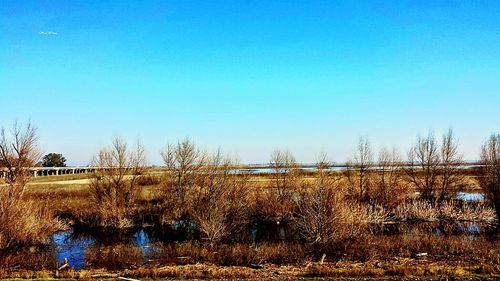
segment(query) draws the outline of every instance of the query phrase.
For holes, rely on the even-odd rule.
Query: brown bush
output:
[[[395,208],[393,214],[395,219],[401,221],[412,221],[410,220],[421,221],[452,220],[457,221],[473,221],[485,223],[487,225],[494,225],[497,221],[497,220],[494,210],[482,203],[474,203],[453,201],[445,201],[440,204],[432,204],[427,201],[417,200],[403,202]]]
[[[492,134],[482,147],[481,154],[481,160],[484,166],[481,168],[479,180],[481,186],[483,190],[486,197],[489,201],[495,208],[500,217],[500,134]]]
[[[165,166],[165,171],[162,178],[162,184],[163,188],[160,196],[163,200],[163,204],[162,221],[167,224],[173,221],[186,219],[189,214],[189,202],[190,194],[199,181],[199,177],[201,170],[206,164],[206,155],[198,149],[194,143],[188,139],[181,141],[174,145],[168,145],[161,153]]]
[[[109,270],[117,270],[140,266],[144,261],[143,253],[141,248],[127,244],[120,244],[116,245],[93,245],[85,249],[85,254],[86,265],[92,268],[105,268]]]
[[[379,223],[384,223],[387,219],[387,214],[383,208],[366,204],[359,201],[350,199],[349,193],[350,189],[341,184],[339,176],[331,172],[323,167],[329,167],[322,161],[317,164],[318,173],[316,179],[311,183],[305,185],[301,190],[296,201],[297,207],[297,212],[295,218],[295,222],[303,238],[310,243],[320,246],[330,245],[346,239],[350,239],[357,238],[365,232],[370,224]]]
[[[51,212],[39,203],[31,200],[26,200],[24,194],[28,183],[31,178],[32,173],[29,169],[37,163],[40,157],[40,154],[37,147],[37,136],[36,129],[29,122],[24,128],[16,123],[13,128],[11,137],[2,128],[0,136],[0,168],[4,167],[7,171],[7,176],[5,180],[8,185],[0,187],[0,249],[12,247],[20,245],[30,245],[34,244],[45,243],[48,236],[61,227],[60,223],[54,219]]]
[[[451,129],[443,135],[441,145],[438,144],[435,138],[431,131],[426,137],[418,137],[416,144],[410,150],[408,154],[408,164],[405,170],[407,182],[420,192],[420,197],[426,201],[440,203],[446,200],[455,199],[456,193],[462,189],[464,185],[464,174],[460,166],[463,162],[462,157],[458,149],[458,141]]]
[[[247,184],[249,180],[245,177],[236,175],[231,171],[234,164],[230,159],[223,156],[220,150],[207,158],[207,166],[199,176],[199,185],[194,188],[192,192],[191,205],[189,212],[190,216],[212,246],[223,238],[229,235],[239,231],[248,224],[248,207],[249,203],[248,188]]]
[[[157,175],[149,174],[145,174],[147,175],[141,175],[141,176],[137,178],[137,185],[140,186],[149,186],[158,185],[162,183],[162,181],[161,176]]]
[[[93,204],[101,226],[123,228],[132,226],[132,222],[130,216],[133,204],[136,198],[138,190],[137,180],[145,165],[145,150],[139,142],[134,151],[130,152],[125,141],[116,138],[111,148],[103,148],[93,160],[93,166],[97,168],[92,176],[90,186],[91,199]]]
[[[187,263],[197,263],[202,262],[211,263],[228,266],[248,266],[254,264],[299,264],[307,257],[307,250],[305,246],[299,243],[260,243],[255,245],[247,244],[221,244],[211,247],[195,242],[186,242],[184,243],[178,243],[162,245],[157,245],[158,256],[163,263],[174,263],[178,264]]]

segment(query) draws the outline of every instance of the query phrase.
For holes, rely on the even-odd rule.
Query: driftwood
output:
[[[320,260],[320,264],[323,264],[326,257],[326,254],[323,254]]]
[[[58,277],[59,277],[59,272],[62,270],[71,268],[70,267],[70,266],[68,262],[67,258],[65,258],[64,261],[63,265],[58,268],[55,272],[55,276]]]
[[[62,266],[60,266],[57,270],[59,271],[70,267],[69,263],[68,262],[67,258],[64,258],[64,262]]]
[[[96,274],[90,276],[93,278],[117,278],[119,277],[118,274],[103,273],[101,274]]]
[[[130,281],[139,281],[141,280],[135,279],[122,277],[118,277],[115,279],[119,280]]]
[[[259,264],[251,264],[247,267],[254,269],[262,269],[264,268],[263,265]]]

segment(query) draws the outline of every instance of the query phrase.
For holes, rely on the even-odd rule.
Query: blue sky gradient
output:
[[[290,149],[300,161],[311,162],[319,152],[327,152],[334,161],[344,161],[352,152],[358,137],[368,136],[376,150],[383,145],[396,145],[404,152],[418,135],[432,129],[438,134],[452,126],[458,135],[465,158],[476,159],[481,143],[489,134],[500,130],[500,1],[3,1],[0,9],[0,125],[9,126],[15,119],[32,120],[39,126],[41,147],[47,152],[61,152],[74,164],[86,164],[99,147],[108,144],[113,136],[121,136],[132,141],[139,137],[145,142],[152,163],[160,163],[159,151],[168,143],[188,136],[201,146],[210,150],[221,146],[227,153],[239,155],[241,161],[247,163],[266,162],[271,151],[277,147]]]

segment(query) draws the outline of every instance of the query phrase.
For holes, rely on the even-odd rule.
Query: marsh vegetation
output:
[[[468,268],[464,275],[500,274],[500,252],[498,241],[498,224],[500,173],[500,136],[492,135],[482,148],[481,165],[473,168],[464,167],[456,138],[450,130],[439,141],[432,134],[418,139],[405,158],[395,149],[383,148],[376,156],[367,139],[361,139],[345,169],[333,169],[327,155],[319,156],[314,169],[301,169],[290,151],[276,150],[271,154],[267,173],[254,173],[241,169],[241,164],[221,151],[208,152],[199,148],[189,139],[168,146],[160,153],[165,165],[154,168],[148,167],[144,147],[139,143],[132,146],[120,138],[97,153],[91,165],[97,169],[90,175],[73,175],[32,179],[28,169],[39,161],[36,129],[30,123],[26,127],[15,125],[11,136],[3,129],[0,141],[0,164],[8,172],[0,187],[0,276],[50,275],[66,258],[72,270],[62,274],[72,277],[100,268],[128,272],[128,276],[167,277],[187,277],[186,266],[198,263],[264,268],[269,265],[302,268],[293,276],[378,276],[386,274],[397,276],[436,274],[420,268],[425,264],[435,264],[437,272],[447,272],[446,265]],[[471,191],[478,195],[467,201],[465,194]],[[214,269],[206,277],[220,277]],[[366,271],[351,266],[360,262]],[[239,277],[249,277],[247,267]],[[176,270],[166,266],[180,265]]]

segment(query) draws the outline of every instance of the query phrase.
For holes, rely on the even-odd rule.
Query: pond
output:
[[[77,234],[73,230],[57,233],[51,237],[51,248],[55,251],[58,264],[63,264],[65,259],[73,269],[81,269],[88,266],[93,267],[98,266],[99,262],[109,263],[110,259],[114,261],[119,257],[121,262],[130,263],[140,263],[143,259],[147,258],[147,254],[151,252],[151,242],[149,237],[144,230],[140,230],[127,237],[122,235],[119,239],[112,239],[116,241],[104,241],[102,239],[86,235]],[[121,258],[120,256],[120,251],[124,253]],[[111,249],[116,247],[116,251]]]
[[[65,259],[75,269],[105,267],[109,269],[109,266],[140,265],[166,254],[163,249],[177,239],[170,237],[162,237],[166,231],[159,231],[151,228],[149,229],[138,229],[130,232],[92,235],[79,233],[72,230],[57,233],[52,236],[50,250],[55,252],[55,257],[58,264],[63,264]],[[432,223],[403,223],[383,226],[378,235],[386,235],[421,234],[426,233],[439,236],[461,235],[480,237],[488,228],[475,223],[458,222],[454,223],[444,222],[434,222]],[[261,236],[258,242],[285,240],[284,231],[291,231],[281,228],[273,228],[278,233],[273,236],[265,235],[266,230],[253,227],[250,232],[253,241],[257,236]]]

